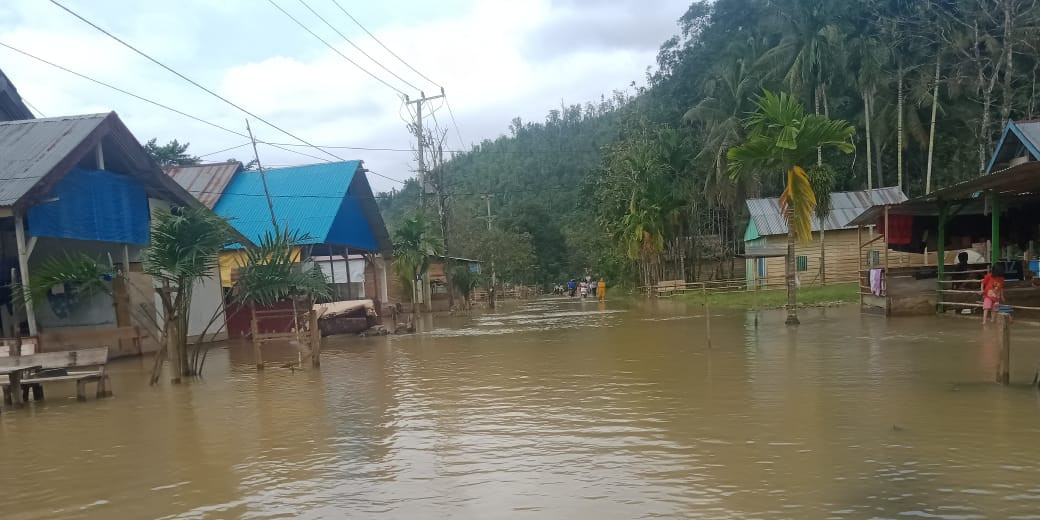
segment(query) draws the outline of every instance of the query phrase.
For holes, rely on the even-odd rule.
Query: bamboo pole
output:
[[[1000,311],[997,316],[998,327],[1000,342],[1001,345],[996,376],[996,381],[1004,386],[1010,384],[1010,314],[1006,312]]]

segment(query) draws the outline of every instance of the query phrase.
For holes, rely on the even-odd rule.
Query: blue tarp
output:
[[[137,244],[148,244],[150,217],[147,194],[139,181],[127,176],[103,170],[89,170],[77,168],[71,171],[53,187],[43,201],[28,210],[28,228],[30,236],[62,238]]]

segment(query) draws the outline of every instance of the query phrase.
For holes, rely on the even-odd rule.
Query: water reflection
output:
[[[470,316],[424,318],[416,335],[378,338],[338,338],[327,341],[321,371],[271,368],[257,375],[248,346],[238,345],[212,353],[206,379],[190,385],[147,387],[147,360],[121,362],[112,367],[116,399],[78,403],[55,392],[49,402],[0,416],[0,458],[6,467],[18,467],[20,478],[3,477],[4,518],[177,518],[500,517],[633,518],[653,516],[691,518],[1035,518],[1040,501],[1035,442],[1040,429],[1036,392],[990,385],[996,360],[995,332],[966,319],[885,320],[861,316],[852,308],[805,311],[801,328],[785,328],[781,311],[711,312],[711,349],[706,338],[704,307],[679,300],[584,302],[565,298],[541,301]],[[1012,378],[1028,382],[1039,356],[1023,331],[1015,345]],[[287,346],[264,355],[270,360],[294,360],[295,350]]]

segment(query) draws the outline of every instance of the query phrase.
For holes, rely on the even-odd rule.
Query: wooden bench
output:
[[[41,353],[31,355],[0,358],[0,366],[8,367],[27,366],[41,366],[41,370],[22,379],[22,394],[27,396],[28,390],[32,387],[35,400],[43,400],[42,383],[75,381],[77,389],[77,400],[86,401],[86,384],[96,383],[96,398],[110,397],[112,393],[109,389],[109,377],[105,372],[105,365],[108,360],[108,347],[100,347],[86,349]],[[87,370],[68,371],[66,375],[48,376],[41,372],[50,369],[85,369]],[[5,402],[10,402],[12,389],[8,381],[2,383],[5,394]]]
[[[672,280],[668,281],[659,281],[654,287],[655,296],[662,297],[671,296],[676,292],[685,290],[686,284],[685,280]]]

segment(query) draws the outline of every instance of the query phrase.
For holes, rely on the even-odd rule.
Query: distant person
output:
[[[576,280],[572,279],[568,282],[567,288],[568,286],[569,296],[571,297],[575,297],[576,295],[577,288],[577,284]]]
[[[991,313],[992,315],[992,321],[996,322],[996,315],[999,310],[1000,303],[1003,301],[1005,280],[1003,267],[998,264],[993,266],[991,272],[984,277],[981,283],[981,290],[983,298],[983,323],[985,324]]]
[[[596,293],[600,301],[604,301],[606,294],[606,284],[604,279],[600,278],[597,285]]]
[[[967,251],[961,251],[957,257],[957,263],[954,267],[954,272],[953,279],[959,281],[959,283],[954,284],[956,289],[961,290],[970,290],[970,286],[971,274],[965,272],[971,270],[971,267],[968,262],[969,256]],[[965,283],[966,280],[970,282]]]
[[[580,294],[583,299],[587,297],[588,297],[589,291],[589,283],[583,280],[580,285]]]

